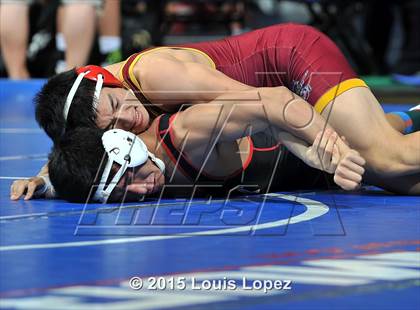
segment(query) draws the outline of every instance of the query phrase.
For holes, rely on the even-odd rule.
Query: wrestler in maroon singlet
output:
[[[231,78],[248,85],[258,87],[264,87],[285,86],[306,100],[320,112],[324,109],[328,102],[341,93],[351,88],[366,85],[363,81],[359,79],[337,46],[325,35],[314,28],[306,25],[288,24],[281,24],[214,41],[179,45],[169,47],[196,50],[205,54],[212,62],[215,68]],[[133,55],[128,59],[122,69],[122,76],[124,80],[133,90],[141,92],[132,80],[133,75],[129,73],[131,65],[138,61],[144,52]],[[144,103],[150,103],[141,93],[139,99]]]

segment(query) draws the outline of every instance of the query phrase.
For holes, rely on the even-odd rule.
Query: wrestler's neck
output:
[[[145,131],[137,135],[139,136],[146,145],[149,151],[159,158],[163,160],[164,155],[161,147],[159,147],[158,138],[156,134],[157,130],[158,122],[158,118],[155,118],[150,124],[149,128]]]

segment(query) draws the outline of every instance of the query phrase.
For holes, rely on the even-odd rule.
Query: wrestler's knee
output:
[[[406,171],[406,167],[399,157],[394,154],[391,154],[385,150],[372,150],[365,152],[360,152],[365,159],[367,163],[367,169],[379,176],[388,177],[398,176],[398,175],[402,174]]]
[[[366,183],[378,186],[393,193],[403,195],[420,195],[420,174],[415,174],[407,176],[393,177],[384,177],[371,172],[367,172],[364,177],[364,180]]]

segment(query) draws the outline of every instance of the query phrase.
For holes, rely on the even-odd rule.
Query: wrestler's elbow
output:
[[[292,104],[289,108],[288,106],[294,97],[292,92],[284,86],[279,87],[265,88],[259,88],[258,92],[264,111],[263,117],[272,125],[281,129],[286,129],[289,127],[287,123],[286,112],[291,114],[293,121],[297,116],[293,115],[295,109]]]
[[[262,100],[268,98],[274,98],[280,103],[289,101],[289,100],[293,99],[293,94],[287,87],[283,86],[279,86],[275,87],[263,87],[257,88],[259,95]]]

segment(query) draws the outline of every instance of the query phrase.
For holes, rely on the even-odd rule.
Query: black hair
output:
[[[68,115],[67,122],[64,118],[63,111],[67,96],[72,86],[78,75],[75,68],[57,75],[49,79],[34,99],[36,107],[36,119],[39,124],[53,141],[56,142],[63,136],[66,130],[70,130],[79,127],[95,127],[96,113],[93,103],[94,97],[95,82],[87,79],[83,79],[73,99]]]
[[[99,182],[108,159],[102,144],[102,137],[104,130],[97,128],[80,127],[69,131],[67,131],[55,145],[49,157],[48,169],[51,182],[55,189],[59,197],[72,202],[91,202],[94,194],[96,190],[96,186]],[[115,201],[121,202],[123,198],[127,201],[138,201],[140,197],[136,194],[132,193],[125,193],[124,189],[116,187],[109,198],[109,202]],[[126,185],[131,180],[130,175],[125,178]]]
[[[98,175],[100,176],[104,168],[102,163],[104,155],[104,149],[102,145],[101,139],[103,132],[101,129],[87,128],[77,128],[65,133],[62,137],[55,145],[49,157],[49,161],[48,166],[50,179],[59,197],[74,202],[86,202],[88,198],[90,191],[96,180]]]

